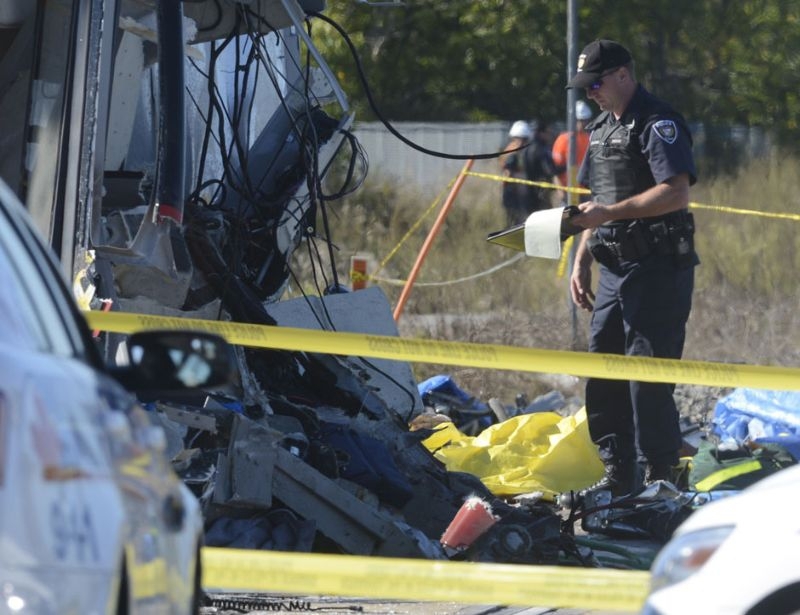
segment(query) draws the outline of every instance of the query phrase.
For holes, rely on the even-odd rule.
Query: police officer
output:
[[[587,97],[598,105],[603,112],[586,127],[591,133],[589,148],[579,171],[578,182],[591,189],[591,200],[581,203],[571,222],[585,229],[580,237],[570,281],[571,296],[576,305],[591,312],[590,352],[679,359],[682,354],[694,283],[694,268],[699,262],[693,244],[694,224],[688,209],[690,186],[696,182],[691,136],[684,119],[667,104],[651,94],[636,81],[632,56],[624,46],[611,40],[596,40],[585,47],[578,59],[577,72],[566,87],[584,89]],[[671,479],[682,442],[673,384],[589,378],[585,396],[589,430],[606,468],[603,478],[589,489],[610,489],[615,497],[630,493],[641,487],[640,462],[644,464],[644,483]],[[599,278],[596,293],[591,290],[592,262],[599,264]]]

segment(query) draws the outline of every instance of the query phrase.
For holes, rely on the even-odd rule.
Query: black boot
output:
[[[648,463],[645,469],[644,484],[647,486],[657,481],[662,480],[672,482],[674,481],[673,473],[674,465],[667,463]]]
[[[637,492],[639,487],[638,465],[634,459],[626,460],[612,459],[604,461],[604,475],[596,482],[590,486],[580,491],[580,495],[584,495],[589,492],[604,490],[610,490],[613,497],[621,497]]]

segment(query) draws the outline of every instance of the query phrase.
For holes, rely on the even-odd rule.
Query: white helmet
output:
[[[533,137],[533,131],[530,125],[526,122],[522,120],[517,120],[519,121],[514,122],[509,131],[509,137],[513,138],[517,138],[530,139]]]
[[[582,100],[577,100],[575,106],[576,120],[587,120],[591,119],[592,115],[592,111],[588,104]]]

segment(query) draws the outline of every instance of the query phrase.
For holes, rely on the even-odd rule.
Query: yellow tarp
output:
[[[422,443],[450,470],[469,473],[478,477],[497,496],[509,496],[539,491],[550,497],[562,492],[581,489],[591,484],[602,476],[603,466],[589,435],[584,408],[573,416],[563,417],[552,411],[521,415],[490,426],[474,437],[467,436],[458,430],[453,423],[446,423]]]

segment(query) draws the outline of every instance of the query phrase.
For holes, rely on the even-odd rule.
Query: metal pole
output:
[[[566,77],[568,82],[572,78],[576,70],[578,50],[577,46],[578,26],[578,0],[567,0],[567,73]],[[567,89],[567,123],[569,134],[567,168],[567,182],[569,187],[574,186],[576,173],[576,138],[575,134],[576,126],[575,108],[576,98],[576,89]],[[577,307],[571,299],[571,294],[569,290],[569,279],[574,262],[577,241],[573,240],[568,260],[567,271],[568,293],[568,302],[571,312],[572,345],[573,349],[577,347],[578,333]],[[567,192],[569,204],[575,204],[577,200],[574,193]]]
[[[577,98],[575,89],[569,88],[567,92],[567,128],[569,132],[567,166],[567,178],[569,187],[573,185],[574,169],[576,162],[576,139],[575,134],[576,124],[575,105]],[[568,0],[567,23],[567,71],[566,78],[568,82],[574,74],[576,63],[576,40],[577,0]],[[568,199],[572,205],[572,192],[568,192]]]

